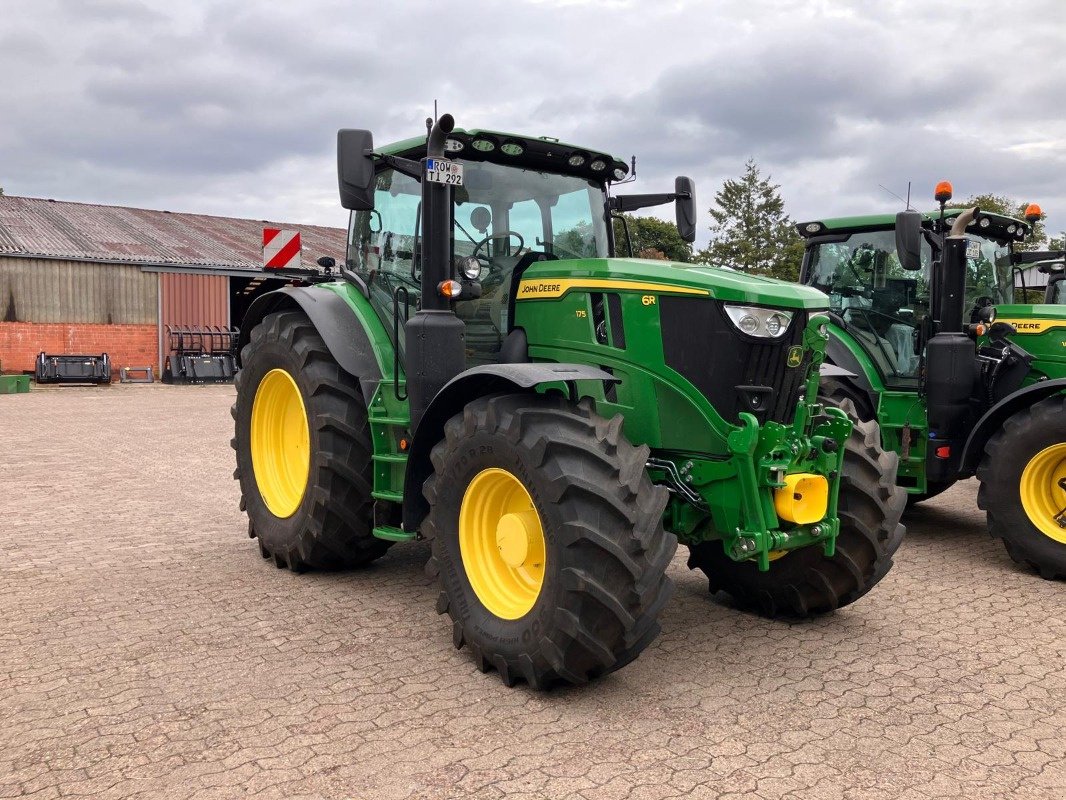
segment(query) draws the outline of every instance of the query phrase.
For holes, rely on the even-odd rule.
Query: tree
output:
[[[653,217],[627,215],[625,217],[634,256],[642,258],[662,259],[683,262],[690,262],[693,256],[692,245],[683,240],[675,224]],[[616,251],[620,254],[628,255],[626,232],[622,221],[616,218],[614,222],[614,232]]]
[[[1012,198],[1005,196],[986,193],[987,194],[972,195],[964,202],[951,202],[946,205],[950,208],[970,208],[977,206],[983,211],[1024,220],[1028,202],[1019,202]],[[1042,248],[1047,236],[1044,221],[1046,215],[1042,215],[1039,221],[1032,224],[1032,231],[1022,243],[1015,243],[1015,250],[1030,250]]]
[[[727,179],[716,194],[710,214],[714,221],[710,228],[712,236],[708,248],[699,253],[698,260],[718,266],[729,267],[745,272],[768,275],[791,281],[797,280],[803,251],[803,244],[785,211],[779,185],[771,183],[769,175],[763,179],[757,162],[752,158],[746,162],[743,174],[738,179]]]

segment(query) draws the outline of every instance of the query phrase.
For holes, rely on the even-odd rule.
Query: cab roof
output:
[[[565,143],[548,136],[535,137],[519,134],[479,129],[466,130],[457,128],[446,136],[446,157],[478,161],[487,161],[556,173],[569,174],[604,183],[622,181],[629,173],[629,166],[622,160],[602,151]],[[427,136],[423,135],[375,148],[381,154],[416,159],[425,157]]]
[[[896,215],[892,213],[860,216],[830,218],[798,223],[795,227],[800,236],[806,239],[824,235],[845,234],[869,231],[890,230],[895,227]],[[971,224],[967,229],[980,236],[1008,241],[1022,241],[1031,229],[1028,223],[1014,218],[989,212],[982,212],[977,222]],[[922,212],[923,226],[930,227],[940,218],[941,211],[937,210]],[[965,208],[949,208],[944,211],[944,218],[951,221],[966,210]],[[988,219],[988,225],[981,225],[981,218]]]

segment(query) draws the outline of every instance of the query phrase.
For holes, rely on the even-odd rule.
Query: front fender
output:
[[[618,383],[619,379],[599,368],[578,364],[542,363],[495,364],[479,366],[464,371],[447,383],[432,400],[413,435],[405,475],[403,510],[403,528],[407,531],[416,531],[430,508],[422,493],[422,486],[432,473],[430,453],[443,436],[445,423],[473,399],[491,394],[533,391],[540,386],[556,383],[568,383],[573,400],[577,395],[576,381],[594,380],[606,383]]]
[[[1007,419],[1016,413],[1050,396],[1066,391],[1066,379],[1055,379],[1036,383],[1018,390],[1004,398],[984,413],[972,430],[965,445],[960,466],[960,477],[970,477],[976,472],[988,440],[1000,429]]]

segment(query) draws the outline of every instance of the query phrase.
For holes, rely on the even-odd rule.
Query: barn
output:
[[[346,235],[344,229],[0,195],[0,370],[9,373],[32,372],[37,354],[109,354],[113,373],[125,366],[154,366],[158,376],[168,349],[167,326],[237,327],[248,304],[258,294],[283,284],[279,279],[265,279],[261,270],[263,231],[268,226],[301,231],[303,265],[310,266],[323,254],[343,260]]]

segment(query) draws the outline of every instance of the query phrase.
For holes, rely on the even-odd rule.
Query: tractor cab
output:
[[[818,220],[796,225],[806,244],[800,282],[829,294],[831,309],[849,335],[866,354],[887,386],[909,389],[918,386],[920,360],[931,308],[931,269],[941,258],[942,239],[963,209],[948,209],[919,215],[921,229],[915,270],[904,268],[897,251],[897,215],[876,215]],[[984,306],[1013,303],[1018,272],[1013,253],[1014,243],[1022,241],[1029,231],[1028,224],[1002,215],[984,213],[966,227],[966,271],[964,304],[972,317]]]
[[[618,158],[544,137],[530,137],[493,131],[452,129],[442,148],[459,182],[451,185],[449,253],[455,279],[447,284],[457,317],[463,322],[466,366],[522,359],[517,341],[505,348],[514,312],[515,287],[528,266],[543,261],[607,258],[614,255],[611,185],[627,179],[631,168]],[[423,269],[421,249],[422,176],[409,168],[427,155],[427,139],[421,136],[381,148],[374,177],[372,208],[351,211],[346,266],[366,284],[372,304],[389,326],[398,315],[406,320],[421,303]],[[642,198],[651,202],[626,203],[626,209],[677,201],[683,236],[694,239],[694,230],[683,221],[694,217],[692,181],[680,177],[676,194],[614,198],[616,204]]]

